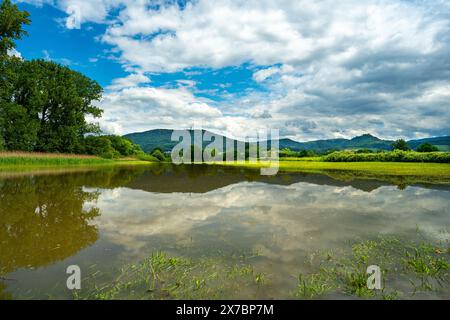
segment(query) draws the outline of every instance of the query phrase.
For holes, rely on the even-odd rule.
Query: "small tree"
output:
[[[167,161],[167,158],[163,151],[159,148],[155,148],[150,154],[152,156],[162,162]]]
[[[418,152],[424,152],[422,153],[429,152],[436,152],[440,150],[435,146],[428,143],[422,143],[417,149]]]
[[[406,141],[404,139],[400,139],[396,141],[395,141],[392,145],[393,150],[397,150],[408,151],[410,150],[410,148]]]
[[[119,136],[113,135],[108,136],[108,138],[111,142],[113,148],[117,151],[123,156],[129,156],[143,153],[143,152],[139,146],[134,144],[129,140],[126,138]]]
[[[99,156],[105,158],[117,158],[120,156],[119,152],[114,149],[112,145],[111,140],[106,136],[89,136],[85,138],[84,145],[84,149],[86,153]]]

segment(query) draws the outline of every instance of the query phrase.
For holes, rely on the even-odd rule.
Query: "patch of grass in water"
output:
[[[323,298],[332,293],[363,298],[385,299],[390,300],[402,297],[412,297],[419,291],[438,291],[447,288],[450,281],[449,266],[449,255],[448,242],[446,248],[439,244],[408,242],[393,238],[380,238],[374,241],[366,241],[354,244],[350,253],[344,252],[333,254],[329,252],[316,254],[311,262],[320,271],[313,273],[300,275],[296,292],[293,293],[297,298],[308,299]],[[382,279],[383,285],[382,290],[368,290],[367,281],[369,276],[366,272],[369,265],[378,265],[382,272]],[[406,293],[396,286],[397,279],[408,279],[411,289]]]
[[[302,299],[317,299],[333,297],[347,297],[361,299],[379,299],[388,300],[413,298],[415,294],[432,292],[447,295],[450,280],[449,269],[449,253],[448,242],[433,243],[408,241],[390,237],[381,237],[376,239],[356,242],[347,250],[326,251],[312,253],[310,261],[311,273],[303,273],[299,275],[296,289],[291,292],[291,297]],[[87,287],[74,295],[75,299],[203,299],[207,300],[218,299],[248,299],[259,298],[258,294],[270,292],[273,284],[265,269],[260,269],[251,264],[249,259],[260,254],[242,254],[196,258],[174,257],[162,252],[156,252],[142,262],[125,266],[113,281],[103,280],[104,285]],[[369,265],[378,265],[382,273],[382,290],[371,290],[366,286],[369,276],[366,272]]]
[[[166,253],[157,252],[140,263],[128,265],[122,269],[120,275],[113,283],[100,287],[96,287],[76,293],[74,299],[98,299],[102,300],[121,299],[213,299],[236,298],[236,295],[243,291],[257,292],[258,286],[266,283],[265,274],[256,272],[253,267],[245,263],[245,259],[232,263],[226,263],[208,258],[191,259],[180,257],[169,257]]]
[[[298,298],[311,299],[320,296],[333,289],[332,281],[331,281],[329,272],[319,272],[319,273],[308,275],[299,275],[297,291],[293,294]]]

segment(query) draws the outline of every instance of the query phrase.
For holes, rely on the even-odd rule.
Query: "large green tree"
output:
[[[101,98],[102,89],[98,83],[67,67],[53,62],[41,60],[32,60],[14,64],[8,68],[14,71],[9,76],[8,82],[13,84],[12,89],[7,91],[9,95],[3,102],[3,135],[5,147],[11,150],[43,151],[48,152],[64,152],[75,153],[83,151],[84,136],[89,133],[97,133],[99,130],[97,126],[90,124],[85,120],[87,116],[97,117],[101,116],[102,110],[92,105],[92,102]]]
[[[0,6],[0,142],[0,146],[10,150],[17,150],[78,153],[84,151],[84,138],[86,134],[99,132],[98,126],[90,124],[85,120],[89,116],[95,118],[101,116],[102,110],[91,103],[101,98],[102,90],[98,83],[79,73],[57,63],[42,60],[26,61],[9,55],[8,52],[15,47],[14,41],[22,38],[27,33],[22,27],[30,23],[28,13],[20,10],[8,0],[4,0]]]
[[[17,98],[21,105],[28,106],[28,110],[33,110],[33,115],[38,117],[39,125],[37,150],[41,151],[78,152],[82,150],[82,143],[85,133],[97,133],[99,129],[85,120],[88,115],[96,118],[101,116],[102,110],[92,104],[92,102],[101,99],[102,89],[98,83],[73,70],[55,63],[41,60],[24,63],[25,69],[22,73],[18,87],[19,88]]]
[[[29,15],[28,11],[22,11],[14,4],[12,4],[10,0],[3,0],[0,5],[0,55],[7,55],[8,51],[15,48],[15,40],[19,40],[25,35],[27,35],[27,33],[23,28],[24,25],[30,24]]]
[[[3,0],[0,4],[0,151],[7,147],[4,140],[5,122],[9,120],[18,124],[18,128],[17,132],[22,130],[23,126],[19,124],[24,120],[20,115],[25,111],[20,108],[14,108],[11,99],[14,86],[14,81],[15,73],[12,67],[21,63],[21,59],[8,55],[9,51],[15,48],[15,40],[18,40],[28,33],[22,27],[30,23],[28,12],[19,10],[17,6],[12,4],[10,0]],[[28,139],[28,134],[24,134],[18,139]],[[8,120],[7,115],[12,116]]]

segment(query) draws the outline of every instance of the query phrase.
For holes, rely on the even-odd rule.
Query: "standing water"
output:
[[[133,298],[215,298],[278,299],[347,297],[354,298],[365,297],[365,293],[351,288],[353,282],[341,276],[346,266],[353,268],[363,249],[369,251],[378,246],[391,244],[390,253],[407,254],[393,259],[399,263],[395,272],[383,281],[386,296],[405,299],[424,298],[449,298],[448,249],[450,218],[450,187],[435,185],[415,185],[399,187],[380,180],[337,179],[327,175],[300,173],[281,173],[273,177],[261,177],[259,171],[208,166],[171,166],[154,165],[130,168],[111,168],[57,173],[1,174],[0,179],[0,299]],[[440,277],[420,283],[427,276],[416,263],[422,261],[405,250],[413,243],[430,247],[423,255],[426,264],[436,267]],[[76,293],[66,288],[67,266],[79,265],[82,275],[82,290]],[[376,254],[371,261],[361,260],[363,266],[378,262]],[[331,266],[326,273],[320,274],[323,262]],[[130,276],[131,270],[139,270],[139,276]],[[121,283],[124,277],[130,278],[128,285]],[[412,246],[410,252],[423,253]],[[411,276],[417,281],[411,286]],[[429,259],[427,253],[437,255]],[[385,262],[380,255],[380,264]]]

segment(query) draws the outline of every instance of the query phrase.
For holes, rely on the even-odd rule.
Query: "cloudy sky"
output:
[[[367,0],[324,1],[282,0],[201,0],[185,1],[131,0],[19,0],[19,7],[31,12],[32,24],[28,29],[30,36],[19,43],[17,50],[26,59],[41,58],[54,60],[81,72],[98,81],[105,89],[103,100],[99,103],[105,112],[100,124],[106,132],[121,134],[158,128],[188,128],[195,125],[238,138],[260,129],[277,128],[281,134],[301,141],[322,138],[352,137],[367,132],[383,138],[411,138],[444,135],[450,135],[450,0],[371,1]]]

